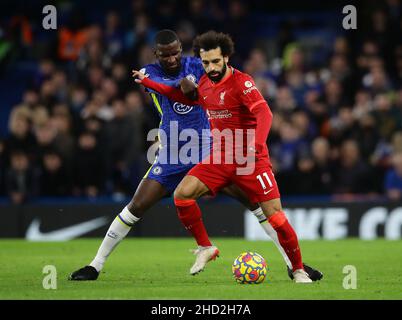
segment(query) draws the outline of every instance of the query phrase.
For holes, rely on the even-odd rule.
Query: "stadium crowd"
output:
[[[211,29],[231,33],[237,49],[231,64],[253,76],[259,89],[266,98],[274,114],[268,147],[282,195],[334,195],[349,199],[360,196],[386,196],[393,200],[402,199],[402,6],[399,0],[376,1],[359,21],[358,30],[344,31],[340,21],[334,39],[321,38],[321,42],[331,41],[328,52],[310,48],[294,34],[299,25],[285,24],[274,37],[265,36],[253,30],[253,12],[257,9],[240,0],[227,1],[226,8],[213,1],[162,1],[152,9],[147,1],[131,1],[126,11],[109,10],[99,15],[97,19],[89,19],[76,3],[64,11],[65,20],[56,31],[47,32],[26,16],[16,15],[2,20],[2,41],[9,41],[11,50],[1,57],[0,66],[6,69],[22,60],[35,61],[35,71],[29,75],[19,103],[11,108],[9,115],[9,134],[0,138],[0,195],[7,195],[16,204],[41,196],[66,196],[131,195],[147,168],[146,153],[152,142],[147,142],[147,131],[158,126],[159,120],[150,98],[130,78],[131,70],[153,62],[152,40],[156,31],[167,27],[176,30],[183,43],[183,54],[191,54],[192,40],[196,34]]]

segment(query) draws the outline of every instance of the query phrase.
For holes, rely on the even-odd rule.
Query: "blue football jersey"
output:
[[[168,164],[168,171],[171,173],[187,170],[192,166],[203,159],[209,153],[209,149],[211,144],[211,137],[209,123],[207,116],[201,106],[190,106],[174,101],[170,100],[166,97],[154,91],[147,89],[151,96],[155,107],[159,114],[161,119],[159,127],[159,138],[160,144],[157,161]],[[197,84],[204,72],[200,59],[193,57],[182,57],[181,62],[181,72],[176,76],[171,76],[165,73],[159,63],[151,64],[145,66],[140,71],[153,80],[171,86],[177,87],[180,79],[186,77]],[[180,155],[181,150],[187,154],[187,158],[184,164]],[[190,159],[199,159],[190,163],[185,163]],[[191,152],[198,149],[197,155]],[[183,150],[181,148],[185,146]]]

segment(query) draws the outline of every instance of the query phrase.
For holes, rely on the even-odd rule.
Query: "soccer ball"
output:
[[[234,261],[232,267],[232,271],[235,279],[238,283],[245,284],[257,284],[261,283],[265,280],[267,272],[267,267],[265,259],[257,253],[253,252],[244,252],[239,255]]]

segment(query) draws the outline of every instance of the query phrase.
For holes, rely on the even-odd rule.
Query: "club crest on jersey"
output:
[[[220,99],[219,104],[222,105],[224,104],[224,99],[226,92],[227,91],[224,91],[220,93]]]
[[[146,73],[146,68],[143,68],[139,70],[139,72],[144,74],[146,76],[144,77],[149,77],[149,75],[150,74]]]
[[[153,174],[158,175],[160,175],[162,172],[162,168],[159,166],[157,166],[152,169]]]
[[[184,105],[184,104],[177,102],[176,101],[173,105],[173,110],[178,114],[182,114],[180,115],[186,114],[192,111],[193,110],[193,106]]]
[[[196,83],[196,79],[195,75],[192,74],[188,74],[186,77],[186,78],[194,83]]]

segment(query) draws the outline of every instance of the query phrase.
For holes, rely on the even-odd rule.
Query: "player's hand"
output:
[[[193,101],[197,100],[198,98],[198,94],[197,85],[193,82],[190,80],[186,78],[184,78],[180,80],[180,88],[183,94],[189,99]]]
[[[143,79],[147,76],[141,72],[136,70],[132,70],[132,77],[135,78],[135,82],[141,84]]]

